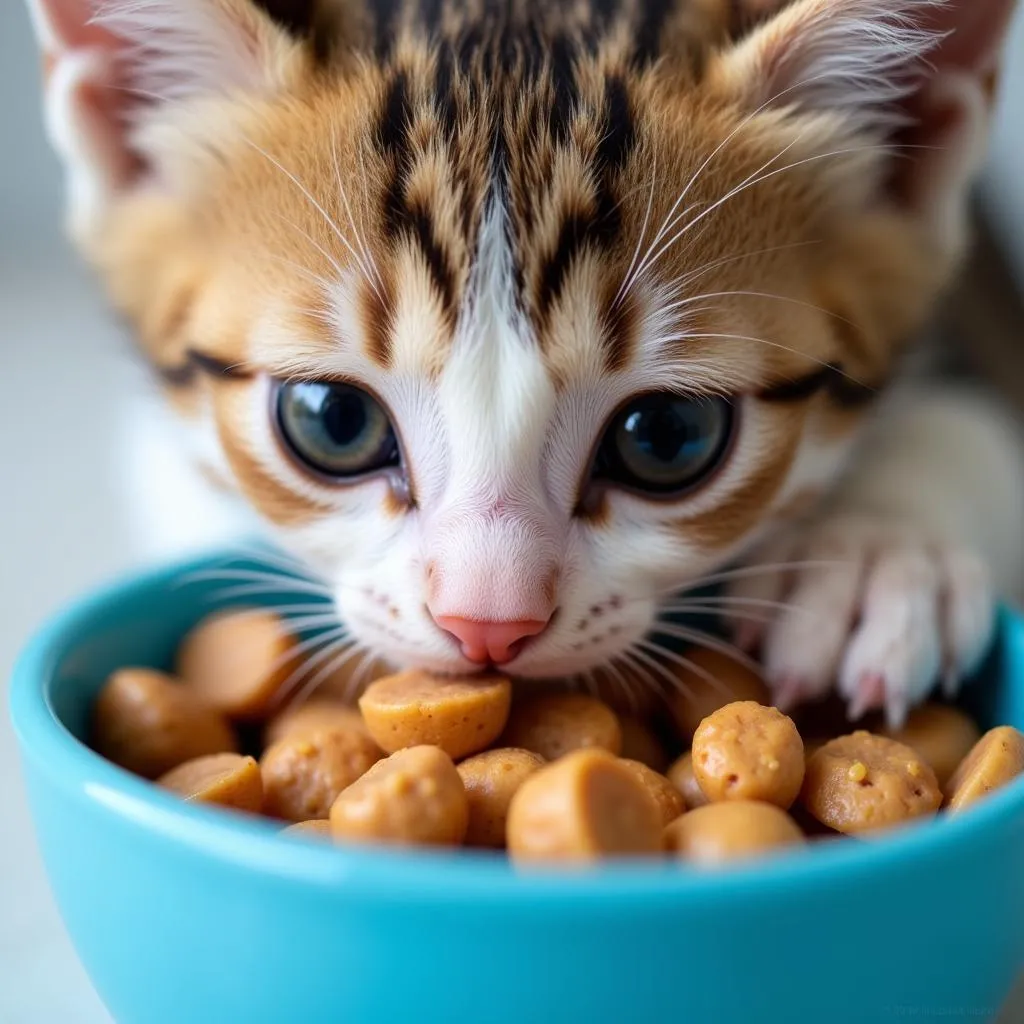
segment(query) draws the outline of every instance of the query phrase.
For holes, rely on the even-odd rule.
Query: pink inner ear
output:
[[[929,60],[939,71],[952,70],[984,76],[992,72],[998,59],[998,54],[1016,5],[1016,0],[952,0],[944,4],[933,7],[923,19],[923,27],[949,34],[929,56]]]
[[[105,28],[93,22],[97,5],[91,0],[29,0],[38,19],[46,24],[53,42],[57,45],[59,51],[90,48],[107,49],[113,52],[117,47],[117,39]]]
[[[101,162],[110,186],[120,191],[137,183],[147,170],[145,162],[125,144],[124,127],[132,102],[130,95],[106,84],[84,81],[77,87],[76,108],[96,159]]]
[[[904,146],[903,158],[894,164],[890,192],[903,204],[914,205],[936,190],[936,182],[945,172],[946,166],[957,166],[960,149],[971,144],[972,133],[966,120],[970,114],[958,99],[957,91],[942,88],[943,75],[964,75],[977,79],[991,104],[1001,47],[1016,5],[1016,0],[952,0],[929,9],[921,18],[921,26],[947,35],[926,57],[935,71],[906,102],[905,108],[913,123],[898,135],[896,142]]]

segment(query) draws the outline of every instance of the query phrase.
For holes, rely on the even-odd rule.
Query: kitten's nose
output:
[[[521,641],[541,633],[546,627],[549,620],[529,620],[498,622],[479,621],[455,616],[442,615],[435,618],[437,625],[460,641],[463,655],[469,660],[481,664],[503,664],[512,660],[518,653]]]

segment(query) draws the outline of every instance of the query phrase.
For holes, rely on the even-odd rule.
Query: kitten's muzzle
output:
[[[512,661],[519,653],[525,642],[544,631],[550,620],[529,619],[517,621],[495,622],[481,621],[449,615],[435,616],[435,622],[441,629],[450,634],[460,643],[463,655],[470,661],[483,665],[501,665]]]

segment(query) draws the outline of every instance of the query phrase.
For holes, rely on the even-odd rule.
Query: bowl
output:
[[[960,817],[912,826],[879,841],[823,843],[730,871],[702,873],[669,863],[621,863],[588,870],[518,870],[496,854],[342,848],[279,836],[272,824],[230,812],[185,804],[102,759],[82,743],[90,702],[109,672],[128,663],[166,669],[180,636],[221,601],[217,583],[203,571],[224,563],[213,556],[117,582],[59,615],[33,639],[14,670],[11,704],[33,819],[49,878],[69,934],[99,994],[119,1024],[308,1024],[472,1021],[476,1024],[690,1022],[694,1024],[863,1024],[895,1018],[994,1017],[1024,962],[1024,780],[1008,786]],[[984,723],[1024,725],[1024,622],[1004,610],[994,654],[965,696]]]

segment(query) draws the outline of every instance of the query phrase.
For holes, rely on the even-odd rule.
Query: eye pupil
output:
[[[671,394],[649,394],[636,398],[612,420],[601,443],[593,474],[594,478],[648,494],[669,495],[690,489],[708,477],[720,463],[727,449],[733,426],[732,408],[725,399],[713,398],[694,400]]]
[[[385,410],[372,396],[357,387],[342,382],[289,382],[278,385],[276,404],[277,421],[281,438],[290,451],[306,468],[337,480],[364,476],[385,468],[400,465],[400,454],[396,435]]]
[[[648,413],[634,412],[627,419],[624,425],[626,431],[634,436],[637,444],[646,450],[656,460],[670,462],[677,458],[682,450],[691,439],[699,443],[700,439],[698,430],[693,424],[689,424],[669,408]]]
[[[362,397],[350,392],[342,395],[333,394],[325,404],[323,415],[324,428],[332,441],[341,446],[349,445],[359,438],[367,424],[367,414]]]

